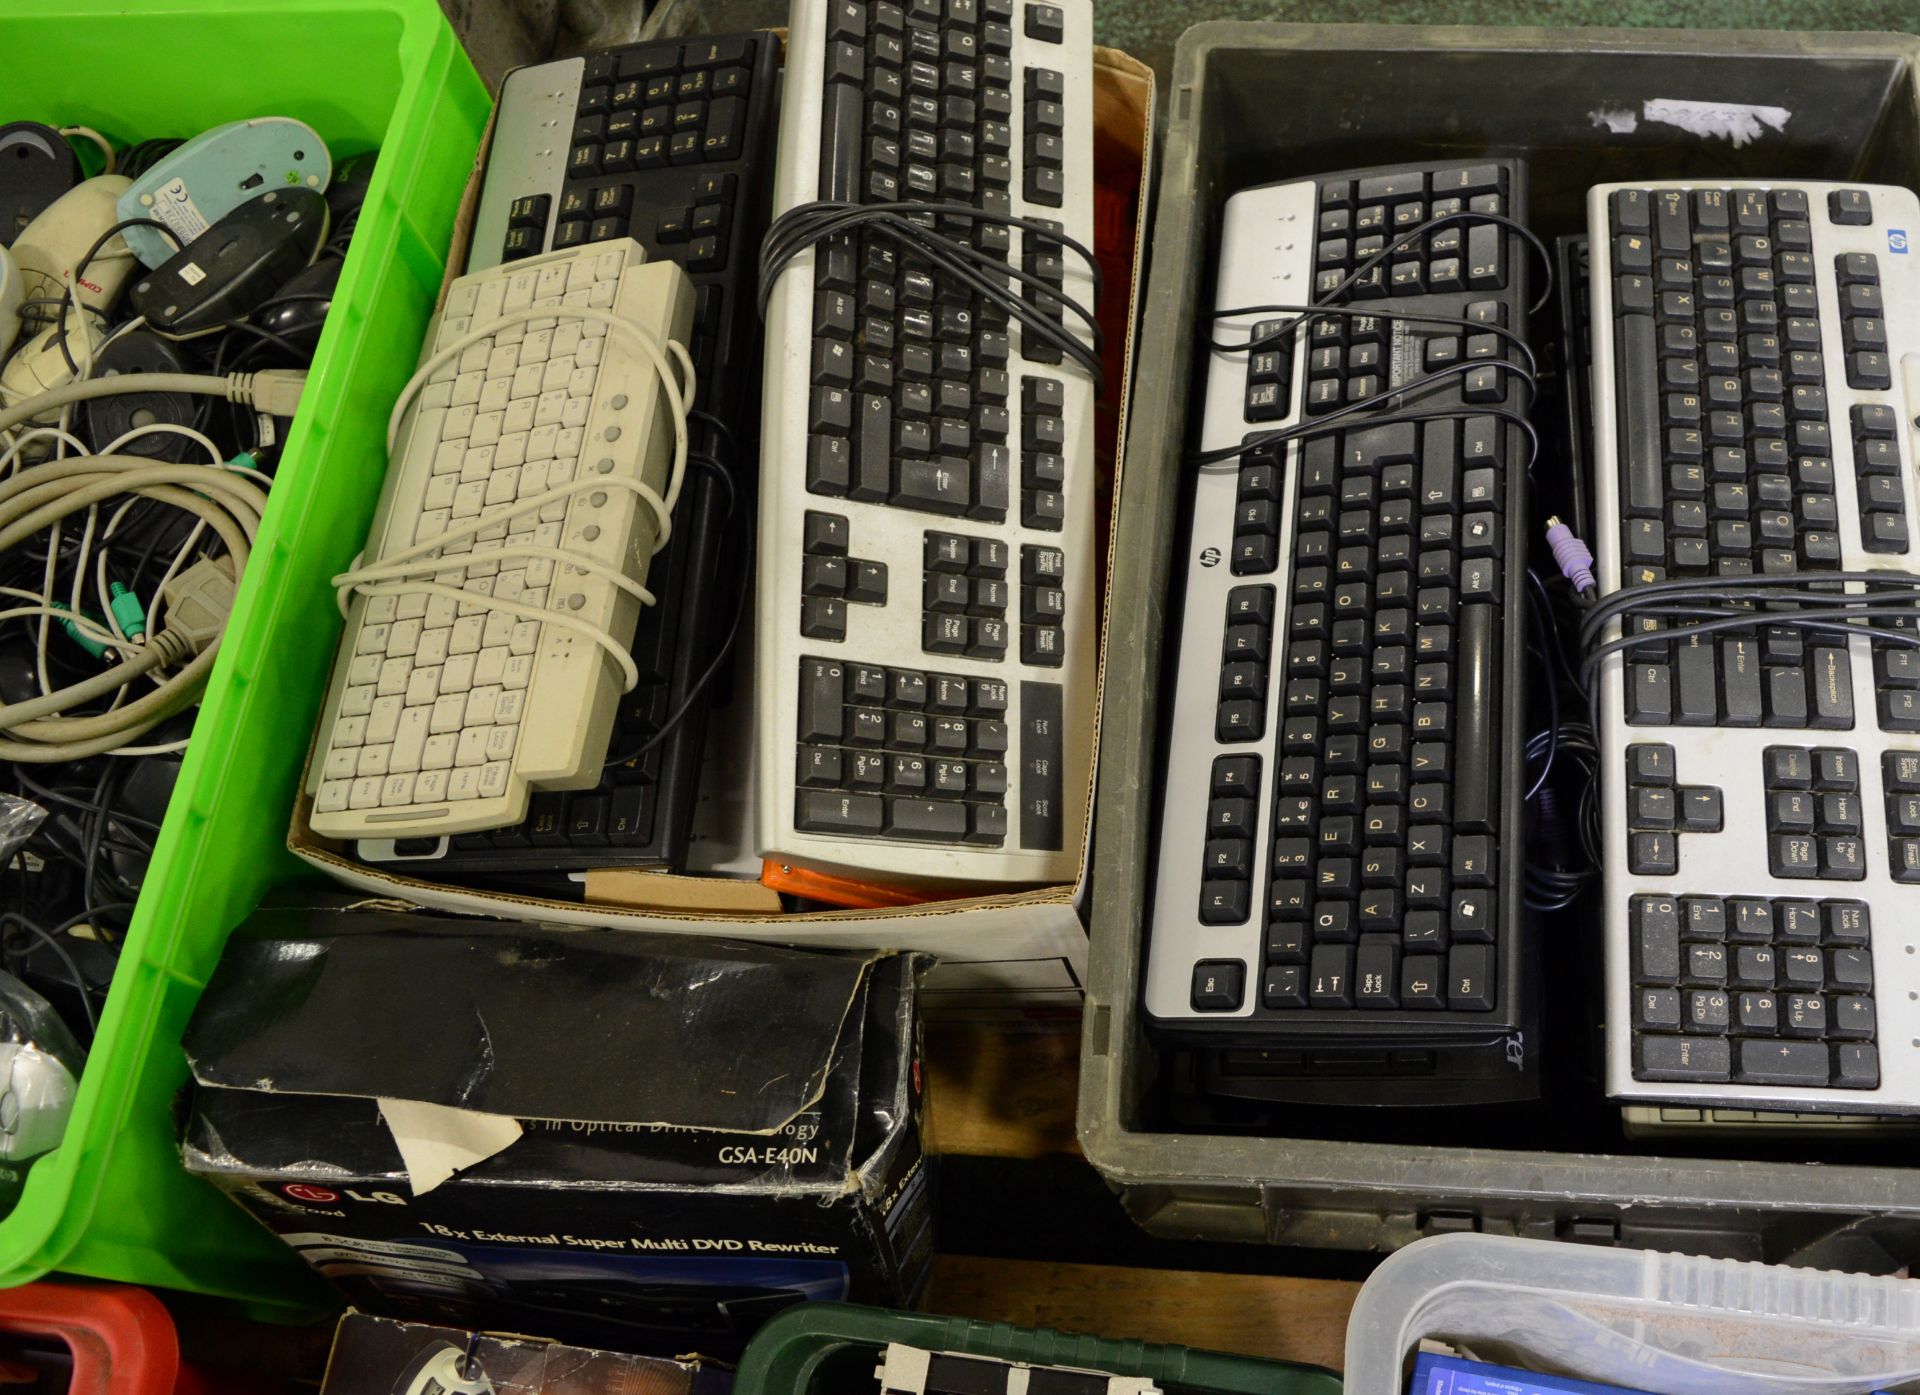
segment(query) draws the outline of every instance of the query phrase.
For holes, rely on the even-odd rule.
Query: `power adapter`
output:
[[[8,247],[35,217],[79,182],[82,173],[74,149],[54,128],[29,120],[0,125],[0,247]]]
[[[309,266],[325,237],[329,216],[326,198],[316,190],[298,187],[259,195],[234,209],[151,273],[136,281],[130,294],[133,307],[157,332],[177,339],[212,332],[249,314],[272,297],[286,282]]]

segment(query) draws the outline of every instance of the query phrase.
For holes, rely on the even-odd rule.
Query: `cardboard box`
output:
[[[932,1248],[915,985],[920,956],[818,952],[714,940],[481,922],[363,907],[344,914],[337,900],[262,908],[232,938],[183,1041],[195,1082],[183,1151],[188,1169],[213,1181],[364,1309],[643,1351],[734,1354],[764,1318],[807,1298],[909,1303],[924,1280]]]
[[[983,1018],[1077,1014],[1085,977],[1087,942],[1082,917],[1087,895],[1087,848],[1077,882],[889,909],[780,914],[757,881],[659,873],[611,873],[586,884],[587,901],[563,901],[437,885],[405,874],[405,863],[376,868],[358,863],[308,827],[309,801],[303,792],[294,810],[287,846],[298,856],[358,891],[451,912],[706,936],[759,939],[806,946],[926,951],[939,957],[924,986],[929,1016]],[[1094,51],[1098,250],[1108,286],[1128,285],[1126,299],[1109,295],[1101,316],[1108,341],[1120,347],[1109,377],[1120,386],[1101,406],[1097,430],[1103,473],[1099,494],[1109,522],[1102,535],[1103,558],[1112,547],[1112,501],[1117,495],[1151,181],[1154,87],[1151,69],[1116,49]],[[736,700],[709,747],[734,752],[724,795],[738,804],[750,778],[751,726],[748,702]],[[463,264],[492,134],[483,142],[455,232],[448,281]],[[720,820],[740,824],[741,846],[708,860],[722,865],[754,867],[745,819]],[[1103,574],[1101,656],[1104,669],[1109,575]],[[1081,793],[1092,811],[1092,770]],[[1087,738],[1098,749],[1098,720]]]
[[[532,1338],[477,1333],[348,1312],[338,1326],[320,1395],[724,1395],[731,1382],[726,1372],[694,1361],[676,1361],[585,1349]]]

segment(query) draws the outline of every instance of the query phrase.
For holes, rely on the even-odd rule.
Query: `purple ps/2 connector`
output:
[[[1577,594],[1595,588],[1596,582],[1593,572],[1594,557],[1586,545],[1556,516],[1548,519],[1546,537],[1556,563]]]

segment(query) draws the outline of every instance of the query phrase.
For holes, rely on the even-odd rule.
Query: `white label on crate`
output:
[[[1792,114],[1784,107],[1671,99],[1649,99],[1643,103],[1642,115],[1646,122],[1670,125],[1706,139],[1726,139],[1738,148],[1760,139],[1767,131],[1783,132]]]

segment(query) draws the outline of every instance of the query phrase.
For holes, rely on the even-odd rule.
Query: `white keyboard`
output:
[[[1751,600],[1745,577],[1920,574],[1911,532],[1920,444],[1920,272],[1908,250],[1920,216],[1913,191],[1878,185],[1713,180],[1598,186],[1590,194],[1597,567],[1601,597],[1655,583],[1711,580],[1718,593],[1600,667],[1608,1095],[1630,1106],[1681,1105],[1707,1110],[1920,1115],[1920,669],[1914,649],[1859,635],[1766,625],[1687,635],[1682,628]]]
[[[661,379],[669,341],[686,342],[692,315],[691,283],[673,262],[646,264],[639,244],[623,239],[548,254],[459,278],[429,338],[422,362],[496,324],[430,372],[399,433],[387,482],[356,575],[377,571],[354,590],[308,773],[312,831],[336,839],[436,836],[512,825],[523,819],[531,788],[571,789],[596,783],[626,675],[612,654],[630,647],[642,599],[608,573],[643,583],[664,513],[635,483],[669,506],[675,489],[675,413]],[[379,576],[421,560],[447,562],[443,569]]]
[[[1093,385],[1088,371],[915,251],[870,229],[829,239],[795,257],[778,279],[768,305],[756,627],[757,843],[761,855],[824,870],[948,881],[1061,882],[1075,877],[1085,836],[1092,771],[1098,616]],[[1093,242],[1092,6],[1005,0],[897,5],[887,0],[796,0],[791,8],[775,212],[823,201],[971,203],[989,214],[1051,220],[1086,246]],[[1058,245],[1000,224],[975,230],[979,249],[1045,279],[1082,306],[1094,302],[1091,267]]]

